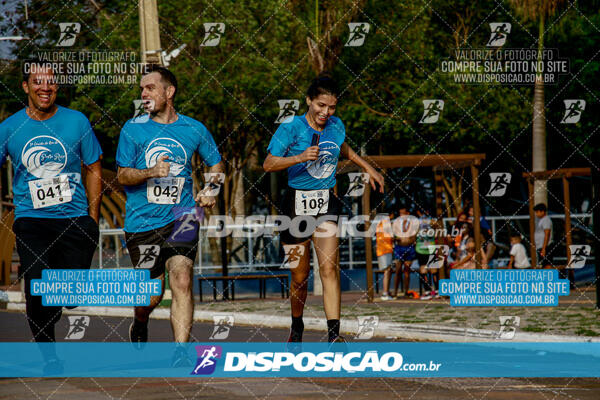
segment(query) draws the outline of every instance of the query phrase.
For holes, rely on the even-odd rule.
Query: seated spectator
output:
[[[496,245],[493,240],[493,232],[489,223],[482,214],[480,216],[480,226],[481,234],[484,240],[483,245],[482,245],[485,250],[488,263],[490,262],[494,254],[496,249]],[[472,226],[473,221],[474,211],[473,206],[469,206],[467,214],[468,214],[468,219]]]
[[[469,235],[469,226],[466,213],[460,213],[452,227],[450,234],[447,238],[450,249],[450,255],[454,260],[458,260],[464,256],[464,244],[466,240]]]
[[[450,266],[454,269],[476,269],[476,255],[475,242],[473,238],[469,238],[466,243],[466,255],[461,259],[457,262]],[[487,261],[485,253],[482,248],[480,250],[481,258],[481,262],[483,269],[487,268]]]

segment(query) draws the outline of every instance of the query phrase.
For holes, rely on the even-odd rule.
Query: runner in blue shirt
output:
[[[307,292],[311,239],[316,250],[323,287],[323,299],[328,328],[328,342],[344,342],[339,334],[341,293],[339,275],[337,225],[337,218],[341,211],[343,204],[333,190],[336,183],[335,176],[339,157],[344,156],[368,173],[372,187],[376,190],[376,182],[383,193],[384,178],[373,167],[355,153],[345,141],[345,129],[341,120],[333,115],[338,101],[339,91],[335,82],[330,76],[324,74],[314,79],[307,91],[306,101],[308,109],[305,115],[290,118],[277,129],[268,147],[268,154],[263,165],[265,172],[274,172],[288,169],[288,187],[279,212],[293,219],[290,228],[282,231],[281,237],[292,276],[290,295],[292,314],[291,332],[287,342],[301,342],[304,326],[302,318]],[[294,220],[302,220],[297,230],[294,226]]]
[[[125,229],[127,246],[134,267],[150,269],[151,278],[160,278],[164,283],[165,266],[169,272],[169,282],[173,295],[171,307],[171,321],[175,341],[181,343],[188,342],[192,324],[193,308],[192,285],[192,267],[196,254],[198,238],[198,222],[193,212],[196,201],[202,207],[213,207],[216,199],[203,189],[194,198],[192,194],[192,156],[195,151],[199,154],[212,173],[221,173],[223,169],[220,155],[212,137],[203,124],[189,117],[176,113],[173,103],[177,88],[177,79],[167,68],[151,65],[146,70],[141,80],[142,97],[150,114],[129,120],[121,130],[117,152],[118,180],[124,186],[127,195]],[[135,316],[130,328],[130,340],[140,346],[147,341],[149,315],[162,299],[162,295],[152,297],[150,306],[135,306]],[[178,347],[173,360],[173,366],[183,366],[189,363],[184,347]]]
[[[20,262],[19,279],[24,279],[27,317],[34,340],[40,342],[55,342],[55,325],[62,315],[62,306],[42,306],[42,297],[30,295],[30,284],[32,279],[41,279],[43,269],[89,268],[98,242],[98,222],[101,197],[101,150],[88,119],[81,113],[55,104],[58,88],[52,66],[36,61],[24,61],[23,66],[23,78],[22,87],[28,97],[27,107],[12,115],[0,124],[0,166],[9,156],[14,168],[13,193],[15,208],[15,221],[13,226]],[[44,346],[42,350],[46,362],[45,371],[49,373],[60,373],[62,366],[51,346]],[[86,167],[83,175],[82,163]]]

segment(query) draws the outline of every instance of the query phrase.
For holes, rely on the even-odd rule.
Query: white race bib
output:
[[[159,204],[178,204],[180,201],[182,189],[186,178],[180,177],[165,177],[163,178],[152,178],[147,181],[147,194],[148,202]]]
[[[69,183],[69,179],[67,174],[62,174],[52,178],[41,179],[30,181],[28,183],[32,202],[34,209],[42,208],[59,204],[67,203],[72,201],[72,195]]]
[[[312,215],[312,216],[326,213],[328,209],[329,193],[328,188],[323,190],[304,191],[296,190],[295,199],[295,211],[296,215]]]

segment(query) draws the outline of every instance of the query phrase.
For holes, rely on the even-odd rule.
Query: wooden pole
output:
[[[564,205],[565,221],[565,234],[566,250],[567,262],[566,264],[567,266],[571,259],[571,254],[570,247],[572,244],[572,227],[571,223],[570,202],[570,186],[569,179],[571,175],[567,174],[562,176],[563,188]],[[568,273],[568,278],[573,286],[574,283],[574,270],[569,268]]]
[[[142,63],[149,63],[163,65],[161,44],[160,43],[160,32],[159,28],[157,4],[156,0],[140,0],[138,4],[140,33],[141,56]]]
[[[570,251],[570,246],[572,243],[571,225],[570,204],[570,189],[567,175],[562,177],[563,187],[564,204],[565,222],[565,231],[567,251],[567,262],[569,261],[571,256]]]
[[[434,176],[435,198],[435,208],[436,206],[435,215],[438,218],[442,218],[443,214],[443,193],[444,189],[442,180],[443,178],[442,174],[434,169]]]
[[[366,272],[367,294],[368,302],[372,303],[374,298],[373,277],[372,254],[372,237],[366,237],[365,240],[366,264]],[[370,184],[367,183],[362,197],[363,203],[363,215],[367,215],[370,220],[371,215],[370,202],[370,193],[371,189]],[[370,223],[368,219],[365,224],[365,230],[368,230],[370,227]]]
[[[478,165],[472,164],[470,168],[471,169],[472,181],[473,210],[473,224],[475,240],[475,244],[476,252],[475,257],[477,268],[481,268],[481,254],[480,250],[482,246],[481,234],[480,219],[481,214],[480,210],[479,195],[478,168]]]
[[[537,258],[535,238],[535,225],[534,202],[534,198],[533,194],[534,188],[533,182],[535,178],[527,178],[529,197],[529,213],[530,219],[529,223],[530,231],[530,246],[531,260],[532,268],[537,268]]]

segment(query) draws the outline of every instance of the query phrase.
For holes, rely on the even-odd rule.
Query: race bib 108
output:
[[[324,214],[328,210],[329,190],[325,189],[326,190],[321,190],[303,191],[297,190],[295,194],[295,211],[296,215],[313,215]]]

